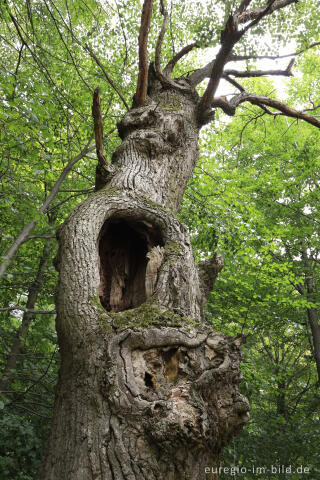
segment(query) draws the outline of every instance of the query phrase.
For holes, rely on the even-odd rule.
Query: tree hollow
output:
[[[100,282],[99,295],[102,306],[108,311],[117,312],[138,307],[151,295],[156,281],[158,268],[150,270],[153,251],[162,247],[163,243],[159,229],[153,226],[149,222],[128,218],[113,218],[106,221],[102,228],[99,239],[99,260]],[[154,277],[152,282],[152,289],[150,289],[150,275]]]

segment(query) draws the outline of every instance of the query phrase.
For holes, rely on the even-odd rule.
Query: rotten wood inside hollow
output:
[[[99,258],[100,282],[99,295],[102,306],[108,311],[117,312],[140,306],[153,293],[156,283],[158,270],[162,262],[163,252],[163,244],[160,233],[156,228],[143,220],[137,221],[122,218],[107,221],[102,229],[99,242]]]

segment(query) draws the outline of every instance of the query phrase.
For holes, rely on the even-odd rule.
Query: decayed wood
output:
[[[164,252],[164,248],[158,245],[150,249],[146,256],[148,260],[145,277],[145,282],[146,298],[148,298],[153,294],[158,277],[158,272],[161,265],[163,261]]]

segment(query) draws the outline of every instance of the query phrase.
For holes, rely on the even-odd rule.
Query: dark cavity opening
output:
[[[153,378],[151,374],[150,373],[146,371],[145,374],[144,378],[145,384],[148,388],[154,388]]]
[[[147,255],[154,247],[163,245],[159,230],[151,225],[147,222],[122,218],[107,221],[101,231],[99,243],[100,277],[100,286],[99,293],[101,304],[107,311],[118,312],[140,306],[147,299],[146,284],[146,273],[148,262],[149,261]]]

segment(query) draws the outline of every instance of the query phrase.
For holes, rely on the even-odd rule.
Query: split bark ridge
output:
[[[208,68],[201,69],[188,79],[171,79],[171,72],[176,62],[197,45],[188,46],[176,55],[162,72],[160,64],[161,45],[165,32],[167,16],[163,0],[161,6],[164,19],[158,41],[156,64],[147,68],[147,40],[152,11],[152,1],[144,0],[139,41],[139,78],[133,106],[117,125],[122,144],[115,151],[104,175],[95,193],[75,209],[58,232],[59,251],[56,263],[60,273],[56,300],[58,337],[62,359],[50,442],[42,479],[47,480],[112,480],[159,480],[208,479],[204,467],[217,467],[223,448],[248,419],[249,402],[239,393],[241,337],[233,339],[215,331],[204,321],[204,306],[222,265],[222,258],[216,257],[196,265],[187,232],[175,216],[198,158],[198,137],[201,126],[213,118],[212,107],[223,107],[231,112],[243,101],[275,107],[282,111],[280,103],[271,105],[265,98],[253,97],[242,89],[233,101],[214,99],[214,94],[234,46],[247,30],[265,16],[294,2],[290,0],[273,0],[262,9],[247,11],[250,1],[244,0],[235,14],[230,16],[221,37],[221,49],[209,69],[209,83],[203,98],[198,96],[194,86],[208,75]],[[99,109],[93,110],[99,166],[104,164]],[[237,76],[231,71],[226,76]]]

